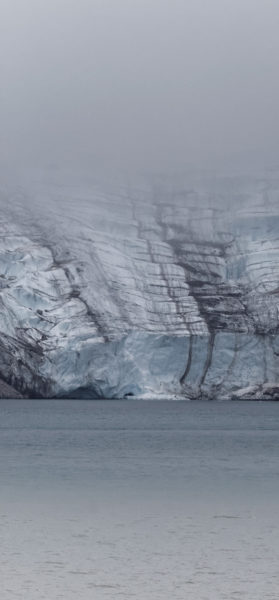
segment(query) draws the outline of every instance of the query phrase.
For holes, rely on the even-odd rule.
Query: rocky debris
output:
[[[20,393],[1,379],[0,380],[0,399],[21,399],[24,397]]]
[[[279,401],[279,384],[273,383],[275,384],[267,384],[256,386],[252,386],[236,391],[232,396],[232,400],[253,400]]]

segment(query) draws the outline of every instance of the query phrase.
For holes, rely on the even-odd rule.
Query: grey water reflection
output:
[[[278,590],[279,520],[277,507],[279,494],[279,403],[237,403],[98,401],[24,401],[0,402],[0,499],[1,562],[0,573],[4,598],[17,597],[56,599],[142,598],[151,599],[209,599],[238,597],[248,599],[276,598]]]

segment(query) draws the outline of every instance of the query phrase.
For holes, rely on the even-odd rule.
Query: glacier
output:
[[[128,178],[63,175],[54,169],[44,172],[22,174],[14,178],[1,172],[0,299],[1,303],[0,338],[0,377],[7,395],[7,384],[18,394],[30,397],[100,398],[255,399],[279,399],[279,172],[275,169],[261,174],[153,176],[141,176],[131,182]]]

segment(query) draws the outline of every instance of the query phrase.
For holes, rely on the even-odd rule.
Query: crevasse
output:
[[[279,387],[279,341],[278,330],[279,278],[279,176],[222,178],[194,182],[189,189],[186,179],[182,182],[146,179],[129,186],[113,182],[97,183],[88,177],[76,180],[51,173],[41,177],[25,177],[17,184],[5,181],[0,192],[1,219],[0,258],[0,377],[21,393],[37,397],[76,397],[219,398],[276,398]]]

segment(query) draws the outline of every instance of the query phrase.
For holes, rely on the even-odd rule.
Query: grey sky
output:
[[[0,115],[1,131],[0,148],[3,158],[23,156],[25,160],[47,162],[71,161],[78,164],[98,160],[153,168],[181,166],[185,163],[201,166],[236,163],[275,163],[279,153],[279,0],[0,0]]]

